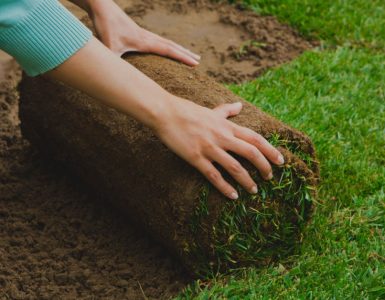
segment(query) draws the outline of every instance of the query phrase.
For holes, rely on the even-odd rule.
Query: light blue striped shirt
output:
[[[61,64],[86,44],[92,35],[91,31],[87,28],[60,3],[56,0],[0,0],[0,48],[15,58],[28,75],[35,76],[51,70]]]

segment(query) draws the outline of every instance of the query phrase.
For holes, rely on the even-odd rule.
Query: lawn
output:
[[[247,0],[248,5],[260,13],[276,15],[282,21],[289,23],[305,35],[322,39],[324,46],[305,53],[290,63],[268,72],[254,81],[240,86],[229,86],[234,92],[285,122],[307,133],[314,140],[321,164],[322,180],[317,211],[305,234],[304,240],[298,254],[266,269],[248,269],[235,271],[228,275],[196,282],[188,287],[178,298],[185,299],[385,299],[385,86],[385,1],[341,0]]]
[[[275,0],[245,0],[241,1],[260,14],[273,15],[283,22],[288,23],[297,28],[300,32],[306,36],[321,39],[329,45],[351,45],[381,49],[385,48],[385,1],[381,0]]]

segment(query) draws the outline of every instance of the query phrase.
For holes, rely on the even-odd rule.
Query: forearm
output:
[[[70,86],[80,90],[110,106],[124,113],[132,116],[149,127],[154,128],[161,116],[174,98],[157,84],[131,65],[115,55],[94,37],[85,46],[61,65],[55,69],[47,73],[47,76],[63,82]]]

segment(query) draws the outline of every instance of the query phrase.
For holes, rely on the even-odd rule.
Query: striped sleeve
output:
[[[7,21],[4,17],[2,22],[0,13],[0,48],[15,58],[28,75],[35,76],[46,72],[53,69],[65,61],[80,49],[88,42],[92,35],[91,31],[86,27],[60,3],[56,0],[23,0],[20,6],[16,7],[18,0],[11,0],[12,8],[0,4],[0,10],[2,10],[3,16],[7,15]],[[10,13],[4,14],[4,13],[8,9]]]

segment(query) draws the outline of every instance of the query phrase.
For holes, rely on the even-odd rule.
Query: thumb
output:
[[[240,102],[235,102],[237,103],[226,104],[222,104],[214,108],[213,111],[214,111],[225,118],[227,118],[238,115],[242,109],[242,103]]]

